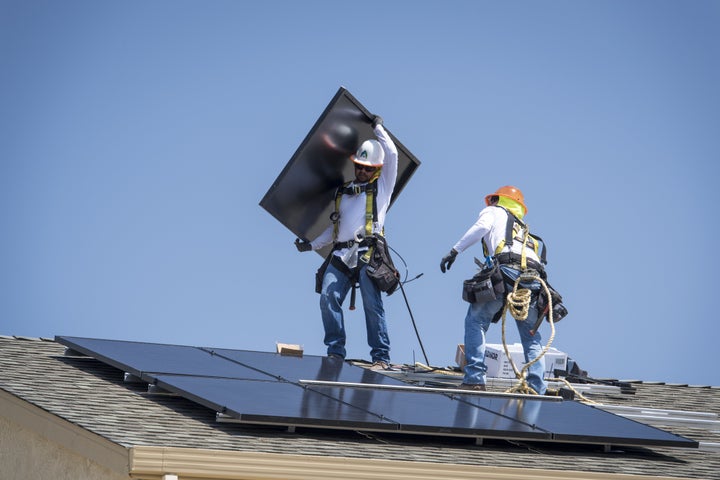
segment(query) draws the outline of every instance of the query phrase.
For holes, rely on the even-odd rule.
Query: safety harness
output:
[[[521,265],[521,270],[525,270],[529,266],[535,270],[542,271],[547,263],[545,242],[538,236],[529,232],[528,226],[505,207],[496,205],[507,213],[507,219],[504,239],[500,241],[493,254],[500,264],[510,264],[515,263]],[[529,265],[526,256],[525,247],[531,248],[540,258],[542,265],[539,265],[535,262],[531,260]],[[521,254],[513,253],[512,248],[514,241],[522,242],[523,246],[521,250]],[[486,257],[490,256],[489,249],[484,239],[482,239],[483,252]],[[507,247],[508,251],[502,252]]]
[[[358,195],[362,193],[366,193],[366,205],[364,237],[366,239],[372,237],[373,231],[373,225],[378,222],[377,201],[377,177],[369,182],[362,185],[353,185],[352,181],[346,183],[336,190],[335,199],[335,209],[330,218],[333,225],[333,234],[334,250],[342,248],[350,248],[356,241],[355,239],[344,242],[337,242],[338,231],[339,229],[340,206],[343,195]],[[367,253],[362,257],[366,260],[372,255]]]
[[[377,223],[378,219],[377,202],[377,176],[367,183],[360,185],[356,185],[351,181],[347,182],[336,190],[335,199],[335,211],[331,214],[330,219],[333,224],[333,251],[344,248],[350,248],[357,242],[359,247],[369,247],[363,254],[359,260],[367,264],[373,254],[373,225]],[[358,195],[364,192],[366,195],[366,206],[364,236],[361,241],[354,239],[343,242],[337,242],[339,227],[340,213],[340,206],[343,195]],[[358,284],[358,277],[359,269],[355,268],[351,269],[342,264],[345,269],[349,270],[352,287],[349,309],[354,311],[355,307],[356,291]],[[333,252],[330,252],[329,256],[333,257]]]

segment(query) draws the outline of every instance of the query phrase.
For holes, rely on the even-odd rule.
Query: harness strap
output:
[[[333,245],[333,250],[337,250],[345,248],[349,248],[353,246],[356,242],[355,240],[349,240],[345,242],[335,242]],[[372,237],[365,237],[358,245],[359,249],[360,248],[372,245]]]
[[[507,214],[507,218],[505,234],[505,238],[501,240],[495,250],[494,254],[499,255],[505,247],[511,249],[515,239],[523,243],[521,254],[525,256],[525,247],[532,248],[534,252],[538,255],[543,264],[547,264],[546,255],[546,246],[542,238],[529,232],[529,227],[506,208],[495,204],[498,208],[502,208]],[[523,230],[523,237],[515,236],[515,224],[518,224]],[[486,257],[490,255],[489,249],[484,240],[482,240],[483,252]]]
[[[498,254],[495,258],[498,263],[502,265],[520,265],[522,260],[522,256],[518,254],[510,252],[505,252]],[[544,266],[541,264],[531,259],[526,259],[526,265],[531,269],[538,271],[542,276],[544,273]]]
[[[528,237],[529,229],[526,224],[526,226],[524,232],[523,242],[521,250],[521,267],[524,272],[527,268],[527,258],[526,249]]]
[[[349,309],[351,310],[355,310],[356,289],[358,284],[358,280],[359,268],[349,268],[341,259],[330,252],[327,261],[340,271],[347,275],[351,284],[351,295]]]
[[[365,238],[369,238],[372,237],[373,231],[373,225],[377,220],[377,204],[376,199],[377,187],[375,182],[372,183],[376,188],[366,190],[366,212],[365,216],[366,220],[365,227]],[[373,247],[371,246],[363,255],[361,258],[362,262],[368,263],[372,255]]]
[[[344,190],[348,186],[350,182],[336,189],[335,200],[335,208],[333,212],[330,216],[330,219],[333,224],[333,241],[336,242],[338,234],[339,226],[339,210],[340,204]]]
[[[543,264],[547,264],[546,253],[546,245],[544,241],[540,236],[533,234],[529,234],[534,240],[542,245],[539,256],[541,261]],[[537,250],[536,248],[536,252],[537,254]]]
[[[376,195],[377,188],[366,190],[366,212],[365,217],[366,221],[365,226],[365,237],[370,237],[373,232],[373,223],[377,221],[377,212]],[[375,181],[373,184],[376,187]]]
[[[333,224],[333,240],[337,248],[348,248],[353,245],[354,240],[343,242],[337,242],[340,216],[339,214],[341,201],[343,195],[357,195],[361,193],[366,193],[366,199],[365,228],[364,227],[365,238],[370,238],[373,234],[373,226],[378,220],[377,197],[377,183],[376,178],[365,184],[361,185],[353,185],[351,181],[344,184],[336,189],[335,200],[335,209],[330,218]],[[364,254],[361,258],[366,264],[372,256],[372,245]]]
[[[351,186],[352,182],[348,182],[342,186],[340,194],[355,195],[365,192],[369,190],[372,190],[371,183],[367,183],[362,185],[352,185]]]

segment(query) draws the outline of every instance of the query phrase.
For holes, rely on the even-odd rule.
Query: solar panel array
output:
[[[186,398],[235,421],[243,423],[392,432],[399,433],[516,440],[611,445],[663,446],[698,448],[698,442],[577,402],[553,397],[466,392],[408,386],[401,381],[338,359],[315,356],[284,356],[276,353],[59,336],[55,340],[72,350],[94,358],[134,376],[149,384]]]

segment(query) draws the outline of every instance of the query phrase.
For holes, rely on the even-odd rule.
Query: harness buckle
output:
[[[352,188],[352,194],[355,195],[359,195],[361,192],[362,194],[363,189],[361,185],[352,185],[351,190]]]
[[[540,273],[534,269],[528,268],[520,273],[519,278],[520,283],[528,283],[533,281],[540,277]]]

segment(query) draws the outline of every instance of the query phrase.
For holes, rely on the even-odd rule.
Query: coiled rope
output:
[[[529,226],[526,224],[523,239],[520,268],[522,273],[516,278],[512,291],[507,296],[502,315],[502,338],[504,350],[516,376],[518,383],[505,392],[508,393],[539,394],[527,383],[526,374],[529,368],[540,360],[548,351],[554,339],[555,333],[553,314],[552,297],[546,283],[537,271],[527,268],[526,247],[529,234]],[[508,310],[517,321],[526,321],[529,311],[532,295],[532,290],[525,288],[517,288],[521,282],[539,281],[548,298],[548,321],[551,327],[551,334],[548,342],[538,356],[529,362],[519,371],[509,352],[506,340],[506,314]]]
[[[552,296],[545,282],[536,271],[526,269],[516,280],[512,291],[507,296],[507,301],[502,316],[502,338],[504,350],[516,376],[519,382],[504,393],[539,394],[527,384],[526,374],[531,365],[539,361],[548,351],[554,339],[556,333],[553,316]],[[531,298],[531,290],[517,287],[522,282],[536,281],[540,283],[548,298],[548,321],[551,327],[551,335],[540,355],[525,365],[522,370],[518,370],[509,352],[505,336],[506,316],[508,310],[517,321],[525,321],[528,315]],[[580,401],[590,404],[597,404],[577,391],[565,378],[550,378],[546,380],[564,383],[576,396]]]
[[[515,281],[513,289],[507,296],[507,301],[502,314],[502,338],[504,350],[516,376],[518,383],[505,392],[508,393],[539,394],[527,384],[526,373],[531,366],[539,361],[548,351],[554,339],[555,333],[555,327],[552,315],[552,299],[547,285],[536,271],[526,269]],[[538,356],[523,366],[522,370],[518,370],[511,356],[507,345],[506,336],[506,325],[507,311],[509,310],[512,316],[518,321],[525,321],[528,315],[532,293],[530,289],[522,288],[517,288],[521,282],[539,281],[548,298],[548,321],[551,327],[551,335],[546,345]]]

